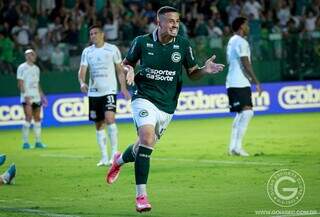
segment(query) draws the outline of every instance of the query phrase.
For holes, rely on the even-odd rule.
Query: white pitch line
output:
[[[284,163],[270,162],[264,162],[246,161],[236,161],[218,160],[202,160],[188,159],[170,158],[153,158],[151,159],[162,161],[170,161],[185,162],[194,163],[213,164],[224,164],[237,165],[241,164],[248,165],[256,165],[273,166],[279,166],[284,165]]]
[[[82,216],[75,215],[61,214],[48,212],[43,210],[34,209],[20,208],[1,208],[0,206],[0,210],[5,211],[17,212],[26,213],[35,214],[40,216],[55,217],[80,217]]]
[[[285,215],[271,216],[274,217],[292,217],[307,216],[320,215],[320,213],[305,213],[307,214],[302,213],[301,214],[297,214]]]

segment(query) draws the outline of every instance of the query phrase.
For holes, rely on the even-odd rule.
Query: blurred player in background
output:
[[[232,22],[232,27],[234,34],[230,39],[227,46],[227,59],[229,67],[228,73],[226,81],[226,85],[229,101],[230,111],[236,113],[232,126],[231,140],[229,146],[229,155],[250,156],[242,147],[242,141],[249,123],[254,114],[252,109],[251,90],[251,83],[256,84],[256,88],[260,95],[262,91],[258,80],[256,77],[251,64],[250,49],[249,44],[245,38],[249,32],[249,28],[247,18],[239,17]]]
[[[119,50],[115,45],[105,42],[104,38],[105,36],[100,26],[94,25],[89,29],[90,38],[92,45],[84,49],[82,53],[80,67],[78,75],[78,79],[80,84],[80,88],[82,92],[88,94],[89,100],[89,119],[95,122],[96,130],[96,134],[98,145],[99,145],[102,157],[96,166],[104,166],[112,164],[112,157],[118,149],[118,132],[115,120],[116,106],[117,82],[117,76],[121,87],[121,92],[127,100],[130,99],[130,95],[127,89],[126,84],[125,77],[121,63],[121,54]],[[111,157],[109,158],[107,151],[105,126],[107,123],[108,133],[111,146]],[[85,82],[87,69],[90,71],[89,86]]]
[[[0,176],[0,185],[5,184],[12,184],[13,178],[15,177],[16,173],[16,169],[15,164],[11,164],[7,170],[1,175]],[[6,155],[0,154],[0,166],[3,165],[6,159]]]
[[[36,141],[35,148],[45,148],[46,146],[41,141],[41,116],[40,118],[41,110],[41,106],[47,106],[47,100],[41,88],[40,83],[40,69],[35,63],[37,57],[35,51],[31,49],[25,50],[25,56],[26,62],[25,62],[18,66],[17,73],[18,87],[21,95],[20,100],[23,106],[24,111],[25,115],[25,122],[22,127],[23,141],[23,149],[30,149],[31,147],[29,140],[29,131],[31,124],[33,118],[34,121],[33,127],[35,134]]]
[[[119,174],[121,165],[130,162],[135,162],[136,200],[136,209],[139,213],[151,210],[151,206],[147,198],[147,192],[146,187],[150,165],[150,157],[156,142],[164,132],[169,124],[176,108],[178,99],[182,86],[182,68],[185,68],[190,79],[196,80],[207,74],[213,74],[223,70],[224,65],[213,63],[215,55],[208,59],[203,67],[198,66],[195,59],[192,48],[188,40],[178,35],[180,19],[179,14],[175,8],[166,6],[159,9],[157,13],[157,18],[158,26],[153,33],[136,37],[123,63],[127,73],[127,78],[128,84],[133,83],[133,77],[136,86],[136,90],[133,94],[132,107],[133,118],[138,132],[138,139],[136,144],[129,146],[122,154],[118,153],[115,155],[113,164],[107,175],[106,180],[109,184],[115,182]],[[133,68],[139,60],[141,65],[138,73],[134,75]]]

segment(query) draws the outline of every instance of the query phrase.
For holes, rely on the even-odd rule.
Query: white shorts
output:
[[[155,133],[158,139],[160,139],[170,122],[172,118],[173,114],[170,114],[165,112],[158,109],[154,104],[147,100],[142,98],[138,98],[133,101],[131,105],[132,109],[133,119],[136,126],[138,128],[144,125],[153,125],[155,128]]]

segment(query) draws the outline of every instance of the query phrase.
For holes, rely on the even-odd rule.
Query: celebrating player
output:
[[[196,63],[192,48],[188,40],[182,37],[178,36],[179,24],[180,20],[178,11],[174,8],[166,6],[159,9],[157,13],[157,21],[158,25],[156,29],[153,33],[141,36],[135,38],[127,55],[123,62],[125,68],[127,73],[126,77],[128,84],[135,82],[136,89],[133,95],[132,104],[132,109],[133,117],[138,133],[138,141],[134,145],[130,145],[122,154],[118,153],[114,156],[114,160],[112,166],[109,170],[106,179],[109,184],[115,182],[119,174],[121,165],[130,162],[135,162],[136,200],[136,209],[139,213],[151,210],[151,206],[148,201],[146,187],[149,171],[150,157],[156,142],[164,132],[170,122],[177,105],[178,98],[181,91],[182,81],[182,65],[186,69],[188,76],[193,80],[200,79],[203,75],[216,73],[223,70],[224,65],[214,63],[215,55],[208,59],[203,67],[199,67]],[[141,65],[138,73],[134,75],[133,68],[139,60]]]
[[[127,89],[126,84],[125,77],[121,63],[121,55],[119,50],[116,46],[104,41],[104,34],[100,26],[95,25],[90,28],[90,39],[93,45],[83,49],[78,77],[81,91],[88,94],[89,98],[89,119],[95,122],[97,140],[102,156],[101,160],[98,162],[97,166],[111,165],[112,161],[112,157],[116,152],[118,148],[118,132],[115,120],[116,105],[117,83],[116,73],[121,87],[121,91],[126,99],[130,99],[130,95]],[[111,145],[111,159],[108,155],[106,145],[106,139],[105,124],[107,124],[109,138]],[[89,86],[85,83],[86,73],[89,67],[90,73]]]

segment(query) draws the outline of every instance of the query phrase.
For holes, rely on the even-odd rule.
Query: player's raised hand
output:
[[[82,93],[83,93],[87,94],[88,90],[88,85],[85,83],[81,83],[80,88]]]
[[[214,62],[214,61],[216,57],[214,54],[213,56],[208,59],[205,63],[205,65],[204,70],[209,74],[214,74],[220,72],[224,69],[225,65],[217,63]]]
[[[124,69],[126,73],[126,80],[128,85],[133,85],[134,83],[134,76],[135,76],[133,67],[129,65],[124,65]]]

